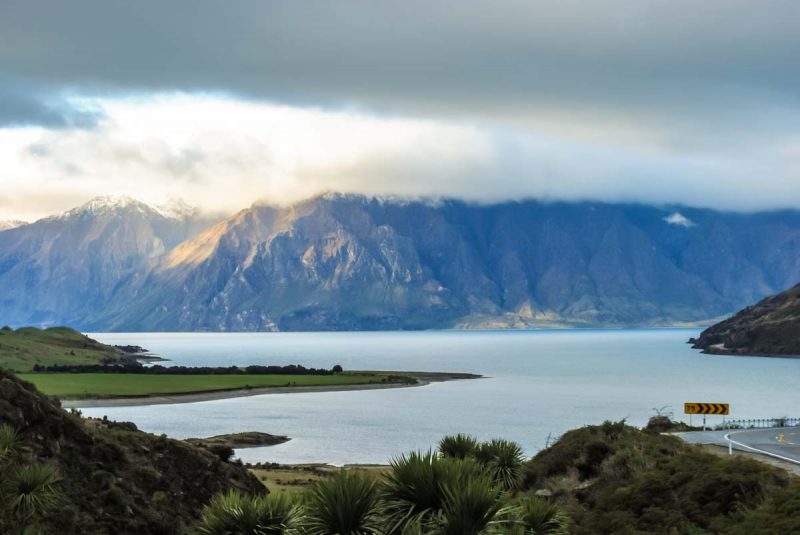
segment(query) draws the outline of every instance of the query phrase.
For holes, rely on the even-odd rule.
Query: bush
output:
[[[234,449],[230,446],[218,444],[207,446],[207,449],[217,456],[222,462],[230,462],[233,457],[235,453]]]
[[[285,495],[252,496],[232,491],[214,497],[209,505],[203,509],[198,531],[207,535],[263,535],[287,533],[293,533],[303,521],[302,511],[292,499]]]
[[[567,535],[569,527],[569,517],[565,512],[555,505],[544,499],[536,497],[527,498],[520,502],[517,513],[526,535]]]
[[[378,486],[375,480],[358,472],[348,471],[340,471],[329,478],[319,482],[312,488],[307,501],[307,531],[309,535],[327,535],[331,534],[352,535],[376,535],[382,533],[382,523],[380,515]]]
[[[514,442],[502,439],[494,439],[479,445],[475,452],[475,458],[488,470],[494,484],[505,490],[510,490],[516,487],[521,479],[523,459],[521,447]]]
[[[458,433],[460,434],[445,436],[439,443],[438,450],[441,455],[452,458],[461,459],[473,456],[478,447],[478,443],[476,439],[469,435]]]

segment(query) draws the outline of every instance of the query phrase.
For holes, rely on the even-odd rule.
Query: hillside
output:
[[[694,347],[709,353],[719,354],[774,355],[800,356],[800,284],[785,291],[766,298],[754,305],[746,308],[731,317],[704,330],[694,342]]]
[[[715,455],[684,443],[677,438],[652,431],[643,431],[618,423],[607,422],[599,426],[589,426],[568,432],[553,446],[540,452],[526,466],[524,488],[548,495],[568,513],[572,520],[571,535],[651,534],[684,534],[768,535],[800,532],[798,505],[800,501],[800,479],[766,464],[746,458]]]
[[[0,331],[0,367],[17,372],[30,371],[37,364],[45,366],[73,364],[71,365],[85,365],[128,361],[130,357],[115,347],[100,343],[68,327],[56,327],[45,329],[25,327],[14,330],[4,326]]]
[[[196,519],[202,507],[215,493],[233,488],[255,493],[264,493],[264,487],[243,468],[223,461],[207,450],[181,442],[136,431],[134,425],[82,419],[63,410],[53,401],[43,396],[31,385],[0,369],[0,423],[9,424],[16,429],[24,445],[21,464],[44,464],[56,467],[59,481],[54,486],[59,501],[42,517],[43,533],[98,535],[111,533],[164,534],[183,533]],[[12,532],[5,516],[0,513],[0,533]]]
[[[720,318],[800,279],[800,211],[742,214],[678,207],[661,208],[627,204],[515,202],[483,206],[450,200],[438,202],[387,200],[351,195],[325,195],[289,206],[255,205],[201,231],[197,222],[183,227],[167,215],[136,201],[98,201],[63,215],[0,233],[0,285],[10,289],[0,300],[0,316],[10,325],[67,323],[89,331],[265,331],[457,328],[519,328],[557,326],[626,326],[699,324]]]

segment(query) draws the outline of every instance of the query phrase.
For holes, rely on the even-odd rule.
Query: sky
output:
[[[329,191],[408,197],[455,197],[479,203],[527,198],[677,204],[741,211],[793,208],[800,206],[800,3],[795,0],[647,0],[546,1],[532,0],[440,0],[388,2],[340,0],[122,1],[0,0],[0,219],[33,219],[71,208],[99,195],[130,195],[157,205],[178,197],[208,210],[233,212],[257,201],[286,203]]]

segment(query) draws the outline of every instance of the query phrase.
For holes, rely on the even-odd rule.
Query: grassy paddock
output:
[[[43,329],[26,327],[15,330],[0,330],[0,366],[15,372],[28,372],[37,364],[46,366],[59,365],[79,365],[100,364],[106,359],[119,359],[122,354],[114,348],[96,341],[70,328],[58,327]]]
[[[339,471],[339,467],[321,464],[309,464],[305,465],[279,465],[265,468],[261,467],[253,467],[249,469],[271,492],[280,493],[286,493],[292,495],[300,495],[307,490],[315,483]],[[390,467],[386,465],[348,465],[344,469],[353,470],[378,478],[389,472]]]
[[[157,375],[135,374],[85,373],[24,373],[17,376],[32,383],[45,394],[69,399],[123,397],[194,393],[264,387],[307,386],[334,386],[379,383],[388,380],[385,376],[340,374],[336,375]]]

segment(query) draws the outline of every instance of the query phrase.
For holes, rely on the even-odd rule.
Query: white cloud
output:
[[[30,218],[70,207],[98,194],[130,194],[156,203],[179,196],[213,209],[234,210],[259,198],[287,201],[327,190],[382,194],[448,196],[483,201],[529,198],[677,203],[740,211],[800,206],[800,157],[797,53],[800,43],[797,0],[709,0],[691,8],[669,0],[530,1],[502,0],[387,2],[364,0],[285,2],[238,0],[235,9],[217,2],[169,1],[153,9],[145,3],[90,0],[69,3],[45,0],[4,4],[0,33],[15,46],[0,48],[0,217]]]
[[[210,96],[164,95],[153,98],[138,98],[98,101],[106,116],[94,130],[52,130],[33,128],[0,130],[0,185],[6,196],[0,200],[0,216],[33,218],[68,208],[98,194],[130,195],[155,204],[179,197],[213,210],[234,211],[263,198],[275,202],[290,202],[328,190],[383,192],[391,190],[410,192],[426,181],[455,179],[493,156],[487,137],[474,127],[403,118],[381,118],[346,111],[328,112],[322,110],[245,102]],[[408,174],[417,186],[403,186]],[[386,185],[390,174],[399,182]]]
[[[0,128],[0,219],[31,219],[73,207],[97,195],[131,195],[156,205],[178,197],[211,210],[235,211],[258,200],[287,203],[329,190],[379,195],[455,197],[483,203],[528,197],[557,200],[590,200],[677,204],[744,210],[800,205],[796,140],[752,151],[694,151],[656,144],[632,142],[624,137],[602,138],[575,136],[567,124],[563,131],[370,114],[354,109],[336,111],[240,100],[218,95],[173,94],[121,98],[86,99],[78,104],[100,110],[101,121],[91,129]]]

